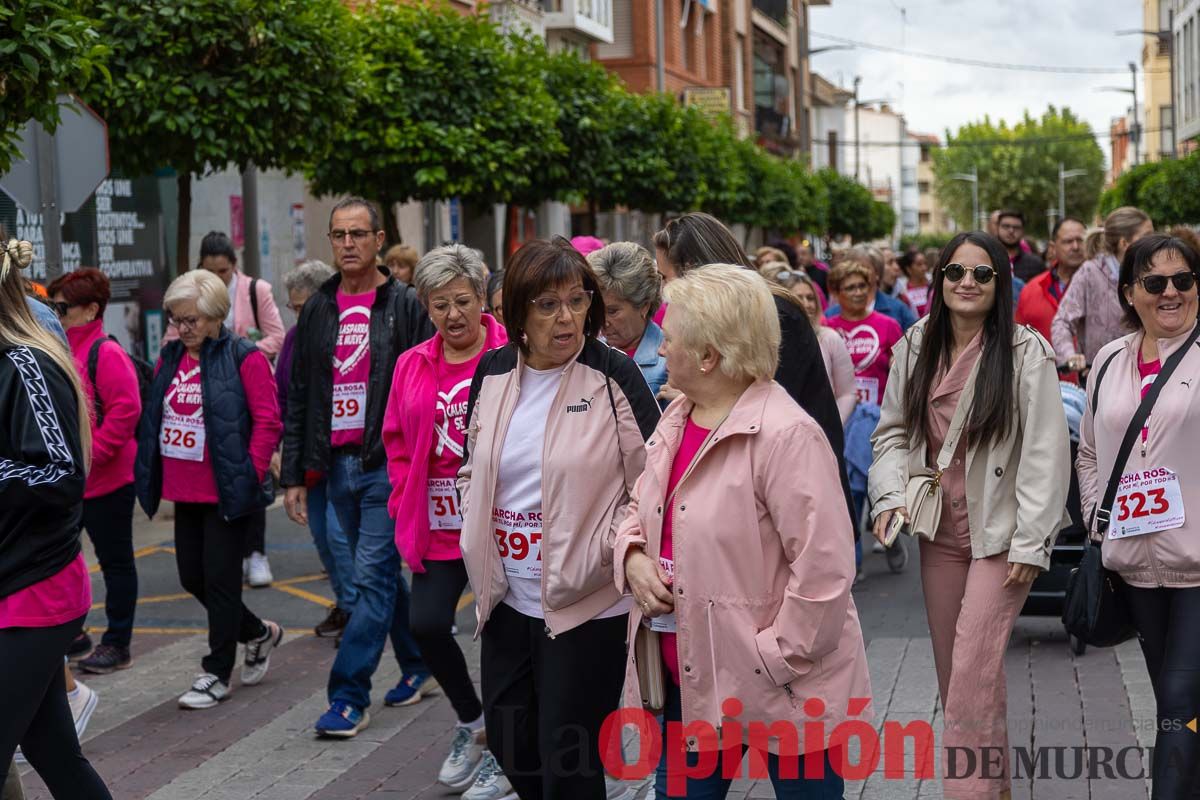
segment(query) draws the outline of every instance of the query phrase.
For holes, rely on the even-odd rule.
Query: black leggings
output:
[[[1184,726],[1200,713],[1200,588],[1173,589],[1169,588],[1146,589],[1126,586],[1125,592],[1146,661],[1156,699],[1158,726],[1152,770],[1154,800],[1183,800],[1200,795],[1200,736]]]
[[[105,604],[107,627],[102,639],[103,644],[129,649],[133,629],[138,588],[138,581],[133,548],[132,530],[135,496],[134,485],[131,483],[109,494],[84,500],[83,507],[83,525],[92,541],[105,583]]]
[[[265,553],[266,508],[250,513],[246,518],[245,540],[242,554],[243,558],[249,558],[253,552]]]
[[[66,692],[63,668],[64,656],[71,641],[81,632],[85,617],[49,628],[0,628],[0,728],[0,764],[8,765],[19,744],[28,761],[39,774],[56,800],[111,800],[111,796],[101,779],[81,752]]]
[[[413,573],[410,612],[410,630],[418,645],[427,667],[443,689],[462,723],[472,722],[482,716],[483,708],[470,676],[463,653],[451,632],[459,599],[468,581],[468,576],[462,559],[445,561],[424,561],[425,573]]]

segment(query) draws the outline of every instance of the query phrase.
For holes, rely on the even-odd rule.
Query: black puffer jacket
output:
[[[286,487],[304,485],[306,471],[327,473],[331,463],[331,440],[334,348],[340,324],[336,293],[342,279],[339,273],[325,283],[306,303],[299,316],[284,422],[284,433],[280,484]],[[367,391],[363,444],[360,455],[363,469],[369,470],[384,466],[385,456],[381,434],[383,418],[395,363],[400,354],[432,336],[434,330],[413,288],[390,277],[378,288],[372,306],[369,327],[370,375]]]
[[[54,575],[70,564],[80,551],[79,534],[86,477],[78,423],[78,399],[71,382],[53,360],[42,351],[22,346],[0,350],[0,599]]]

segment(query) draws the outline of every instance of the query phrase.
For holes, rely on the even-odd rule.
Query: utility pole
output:
[[[665,56],[664,5],[664,0],[655,0],[654,4],[655,24],[656,70],[656,90],[661,93],[665,91],[665,66],[664,62]]]
[[[979,183],[977,167],[973,165],[970,173],[958,173],[948,176],[953,180],[959,180],[971,183],[972,187],[972,225],[977,229],[983,229],[984,225],[981,224],[979,204],[979,198],[978,187]]]
[[[854,176],[856,181],[860,178],[860,155],[861,151],[860,134],[860,114],[859,91],[861,80],[861,76],[855,76],[853,84],[853,91],[855,134],[855,142],[854,146],[855,160],[855,167]]]
[[[1088,172],[1083,169],[1076,169],[1065,171],[1063,162],[1059,162],[1058,169],[1058,219],[1064,218],[1066,214],[1065,209],[1065,183],[1067,179],[1084,175]]]
[[[1140,129],[1138,109],[1137,76],[1137,67],[1135,62],[1129,62],[1132,80],[1132,112],[1133,120],[1132,124],[1133,160],[1133,165],[1137,166],[1139,162],[1140,136]]]

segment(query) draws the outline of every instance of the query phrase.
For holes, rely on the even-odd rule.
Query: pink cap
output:
[[[589,236],[575,236],[570,241],[573,247],[585,256],[595,251],[602,249],[606,245],[603,241],[595,237]]]

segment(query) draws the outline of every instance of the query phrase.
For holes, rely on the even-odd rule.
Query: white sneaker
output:
[[[215,674],[205,673],[197,677],[190,690],[179,698],[178,703],[182,708],[191,709],[205,709],[214,707],[228,696],[230,691],[228,684],[221,681]]]
[[[68,692],[68,699],[71,709],[78,740],[82,740],[85,731],[92,715],[98,705],[98,694],[80,681],[76,681],[77,691],[73,694]]]
[[[245,581],[253,588],[266,588],[273,582],[273,577],[267,557],[263,553],[255,551],[246,560],[247,564],[246,569],[247,576]]]
[[[473,785],[462,796],[463,800],[516,800],[518,796],[512,789],[511,785],[502,772],[494,757],[489,751],[485,751],[481,767]]]
[[[283,634],[283,628],[274,622],[268,620],[263,622],[267,629],[266,633],[259,639],[247,642],[244,647],[244,661],[241,673],[242,684],[246,686],[252,686],[261,682],[267,673],[269,666],[270,653],[281,641]]]
[[[456,725],[450,751],[441,767],[437,779],[440,784],[457,791],[465,790],[473,784],[483,764],[485,749],[483,730],[477,733],[462,725]]]

